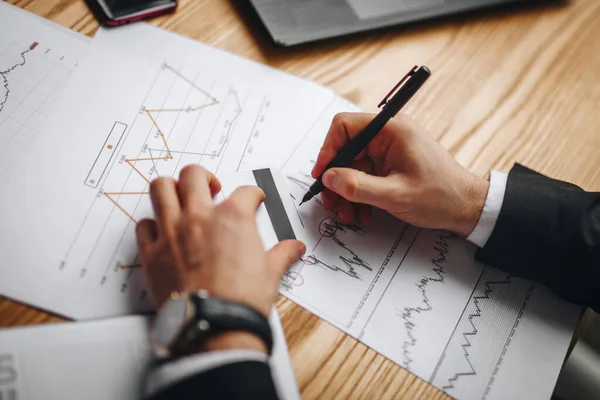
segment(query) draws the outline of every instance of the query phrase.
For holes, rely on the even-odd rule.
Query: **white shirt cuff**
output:
[[[473,231],[466,239],[481,248],[483,248],[487,242],[493,231],[503,203],[507,182],[508,174],[496,171],[491,171],[490,180],[490,184],[484,207],[479,220]]]
[[[257,361],[268,362],[267,355],[258,351],[248,350],[227,350],[225,351],[218,351],[182,358],[160,366],[152,370],[148,377],[146,385],[146,395],[149,396],[190,376],[225,365],[245,361]]]

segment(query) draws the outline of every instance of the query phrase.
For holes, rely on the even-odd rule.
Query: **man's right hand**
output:
[[[473,230],[479,219],[486,199],[489,183],[483,178],[473,175],[459,164],[444,148],[431,138],[427,131],[405,115],[400,115],[390,121],[370,143],[365,151],[358,155],[349,168],[332,168],[323,175],[323,183],[327,189],[322,192],[323,205],[327,208],[336,210],[343,222],[348,223],[357,218],[364,223],[370,219],[370,205],[387,211],[403,221],[419,227],[448,230],[466,238]],[[312,177],[317,178],[339,151],[373,119],[374,115],[362,113],[341,113],[334,118],[312,172]]]

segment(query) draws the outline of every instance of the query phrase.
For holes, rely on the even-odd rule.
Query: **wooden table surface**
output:
[[[405,111],[426,127],[462,164],[478,174],[485,175],[492,169],[508,170],[514,162],[519,162],[551,176],[576,183],[589,190],[600,190],[600,0],[573,0],[564,6],[485,12],[363,34],[290,49],[275,48],[246,6],[233,5],[233,0],[181,0],[176,14],[153,19],[152,23],[214,46],[281,69],[330,87],[367,110],[372,110],[393,83],[415,64],[426,64],[434,72],[431,79]],[[278,303],[297,379],[303,398],[404,398],[437,399],[448,398],[444,394],[281,296]],[[7,0],[12,3],[86,35],[93,35],[98,25],[82,0]],[[0,299],[0,327],[62,321],[59,317],[4,299]]]

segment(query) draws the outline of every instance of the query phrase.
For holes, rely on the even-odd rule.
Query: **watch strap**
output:
[[[273,345],[273,337],[271,327],[267,318],[261,313],[248,305],[238,302],[215,297],[205,297],[199,294],[195,294],[190,297],[195,304],[196,311],[195,322],[198,326],[203,327],[211,334],[229,331],[244,331],[252,333],[261,338],[265,344],[269,355],[272,353]]]

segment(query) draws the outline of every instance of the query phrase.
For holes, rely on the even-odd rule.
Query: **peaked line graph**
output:
[[[446,391],[454,388],[454,384],[460,377],[467,376],[475,376],[477,373],[471,362],[470,356],[468,348],[472,346],[469,337],[473,337],[477,335],[478,331],[472,319],[481,317],[481,309],[479,305],[480,300],[490,299],[490,294],[493,292],[492,285],[504,285],[512,283],[512,275],[507,275],[506,280],[498,281],[489,281],[485,282],[485,288],[482,295],[473,297],[473,303],[475,306],[475,313],[469,314],[468,319],[472,329],[470,331],[461,333],[465,342],[461,346],[463,349],[463,355],[469,366],[470,371],[461,372],[454,374],[454,376],[448,379],[448,384],[442,387],[442,390]]]
[[[304,172],[298,171],[298,177],[291,175],[287,175],[286,178],[293,184],[297,186],[304,192],[308,190],[314,180],[310,174]],[[293,194],[289,194],[293,200],[293,203],[298,219],[304,229],[305,226],[304,222],[299,212],[297,205],[297,199]],[[319,196],[314,196],[311,200],[322,206],[322,202]],[[315,165],[315,160],[310,159],[310,164]]]
[[[0,77],[1,75],[3,80],[3,84],[5,91],[4,98],[0,102],[0,112],[3,110],[4,106],[8,100],[8,97],[10,92],[7,75],[14,71],[18,67],[24,66],[27,60],[25,56],[28,53],[33,50],[38,46],[38,42],[33,42],[29,48],[20,53],[21,61],[17,61],[13,66],[4,71],[0,71]]]
[[[179,72],[169,65],[165,63],[165,68],[173,72],[176,76],[207,97],[211,102],[196,107],[178,108],[152,109],[145,109],[144,111],[158,132],[162,140],[166,152],[166,156],[156,157],[135,158],[123,160],[144,180],[150,185],[150,181],[136,166],[136,162],[146,162],[151,161],[156,167],[156,161],[165,160],[171,160],[174,158],[164,133],[153,114],[159,114],[162,112],[194,112],[218,104],[218,100]],[[136,224],[137,220],[131,214],[123,208],[113,196],[132,195],[142,195],[150,193],[148,192],[104,192],[104,195],[121,211]],[[151,155],[151,149],[149,151]]]
[[[144,109],[144,111],[156,129],[163,143],[164,150],[147,148],[151,156],[149,157],[126,159],[123,161],[130,166],[134,172],[138,175],[149,185],[151,180],[136,167],[137,162],[152,162],[154,167],[152,173],[157,172],[156,162],[162,160],[170,160],[174,159],[173,154],[188,154],[204,156],[220,156],[228,140],[231,132],[231,128],[241,112],[241,108],[236,92],[230,91],[236,96],[237,108],[235,117],[229,122],[227,134],[218,152],[206,153],[195,153],[183,151],[175,151],[171,150],[165,135],[154,115],[164,112],[195,112],[215,105],[219,103],[217,99],[194,83],[194,82],[166,63],[164,68],[173,72],[176,76],[207,97],[211,102],[196,107]],[[135,224],[138,222],[131,213],[118,203],[119,196],[144,195],[149,194],[148,191],[116,191],[102,193],[108,199],[124,214]],[[122,269],[140,268],[141,264],[134,264],[132,265],[121,265]],[[158,157],[152,156],[152,150],[161,153],[167,153]]]
[[[405,368],[410,371],[410,365],[413,360],[410,354],[410,349],[417,344],[417,339],[413,334],[413,330],[416,325],[413,321],[414,314],[419,314],[431,311],[433,309],[427,292],[427,288],[430,283],[445,283],[445,272],[444,265],[448,262],[446,257],[449,252],[449,246],[448,240],[456,236],[450,233],[442,233],[434,243],[434,250],[438,253],[430,261],[434,267],[432,271],[436,276],[423,276],[416,284],[417,289],[422,295],[421,305],[414,307],[405,307],[402,311],[398,310],[396,312],[404,321],[405,328],[408,339],[402,344],[402,348]]]
[[[303,268],[307,265],[317,266],[335,272],[342,272],[347,276],[358,280],[362,280],[361,276],[354,267],[359,266],[369,271],[373,270],[371,266],[356,253],[344,242],[338,236],[338,231],[345,233],[349,231],[357,235],[361,236],[365,235],[360,227],[354,223],[345,224],[338,219],[337,215],[333,215],[322,219],[319,224],[318,229],[320,235],[319,239],[312,249],[310,254],[300,260],[302,263],[298,271],[287,271],[282,278],[281,282],[282,286],[290,290],[295,286],[303,286],[304,278],[301,274]],[[319,259],[315,254],[316,249],[325,238],[332,240],[335,244],[349,253],[348,257],[338,254],[337,256],[347,268],[347,270],[338,266],[333,263],[329,264]]]
[[[345,232],[350,231],[359,236],[365,236],[362,230],[357,224],[345,224],[341,222],[336,214],[331,216],[323,218],[319,223],[318,228],[320,238],[312,249],[312,253],[301,259],[302,265],[298,271],[287,271],[282,278],[282,284],[285,288],[290,289],[294,286],[301,286],[304,278],[302,277],[301,272],[304,266],[309,265],[316,266],[336,272],[341,272],[351,278],[362,280],[361,275],[356,271],[355,266],[359,266],[369,271],[372,271],[372,267],[352,250],[338,236],[338,231]],[[330,239],[338,246],[349,252],[349,258],[338,254],[338,257],[347,268],[347,270],[334,264],[329,264],[321,260],[315,255],[315,251],[324,238]],[[307,190],[314,180],[310,174],[302,171],[298,171],[295,176],[291,174],[286,176],[290,183],[295,185],[300,188],[303,192]],[[296,197],[292,194],[290,194],[299,221],[304,229],[305,224],[296,205]],[[315,196],[310,200],[316,202],[319,206],[323,206],[322,202],[319,196]],[[315,164],[315,160],[309,159],[309,167]],[[297,280],[301,280],[298,285]]]
[[[372,267],[353,250],[338,236],[338,232],[346,233],[351,232],[359,236],[364,236],[362,229],[357,225],[352,223],[345,224],[339,220],[337,216],[330,216],[321,220],[318,227],[321,238],[313,250],[312,254],[306,257],[305,263],[309,265],[318,265],[322,267],[327,268],[335,272],[342,272],[348,276],[362,281],[360,274],[356,271],[355,267],[361,267],[372,272]],[[338,253],[338,257],[347,268],[347,270],[341,268],[334,264],[330,265],[320,260],[314,255],[314,251],[320,243],[323,238],[331,239],[335,244],[349,253],[348,257]]]

